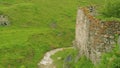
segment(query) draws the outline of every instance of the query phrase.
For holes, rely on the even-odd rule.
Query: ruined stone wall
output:
[[[101,53],[112,51],[111,50],[115,47],[112,45],[116,44],[115,36],[113,35],[118,34],[120,34],[120,23],[118,22],[111,21],[105,22],[103,22],[97,19],[91,14],[87,8],[80,8],[78,11],[78,13],[76,23],[76,32],[75,41],[74,43],[78,49],[79,50],[79,54],[80,56],[84,55],[88,58],[95,64],[99,62],[100,61]]]
[[[7,16],[3,15],[0,15],[0,25],[5,26],[5,25],[9,25],[9,21]]]

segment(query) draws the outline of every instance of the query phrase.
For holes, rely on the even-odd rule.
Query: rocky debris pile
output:
[[[5,26],[10,24],[9,19],[8,21],[8,16],[2,15],[0,15],[0,25]]]

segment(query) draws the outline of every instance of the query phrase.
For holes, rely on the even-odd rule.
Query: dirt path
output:
[[[55,49],[50,51],[45,54],[43,59],[38,63],[38,68],[56,68],[54,64],[53,63],[53,59],[52,61],[51,56],[55,54],[56,52],[61,51],[65,49],[73,48],[74,47],[70,47],[66,48],[61,48]]]

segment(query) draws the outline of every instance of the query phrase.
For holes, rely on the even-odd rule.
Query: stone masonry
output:
[[[102,53],[106,52],[110,52],[115,46],[114,45],[118,40],[115,39],[115,34],[116,34],[120,35],[120,23],[116,21],[113,21],[103,22],[95,18],[89,10],[88,8],[80,8],[78,11],[78,13],[76,23],[76,34],[74,44],[77,48],[79,51],[79,55],[82,56],[84,55],[91,60],[94,64],[98,63],[101,59],[100,58]],[[120,40],[119,41],[120,43]]]
[[[0,25],[4,26],[9,25],[9,21],[7,16],[1,15],[0,16]]]

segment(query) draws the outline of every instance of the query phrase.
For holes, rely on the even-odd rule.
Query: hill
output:
[[[74,39],[75,28],[76,16],[77,8],[81,6],[85,6],[93,4],[96,5],[102,5],[104,1],[104,0],[99,1],[97,0],[83,0],[85,1],[79,0],[68,0],[70,1],[62,0],[19,0],[0,0],[0,15],[5,15],[9,17],[10,25],[8,26],[0,26],[0,68],[37,68],[37,64],[39,60],[43,57],[44,53],[52,49],[62,47],[67,47],[72,46],[72,42]]]

